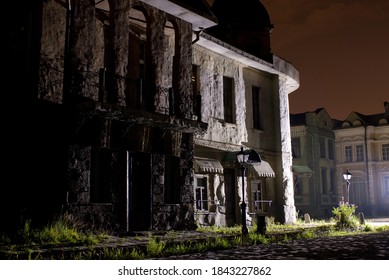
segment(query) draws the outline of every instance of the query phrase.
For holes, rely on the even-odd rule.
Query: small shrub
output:
[[[308,230],[304,230],[300,233],[298,234],[297,239],[310,239],[318,237],[315,231],[310,229]]]
[[[269,242],[269,241],[266,237],[265,235],[259,234],[251,234],[248,236],[251,244],[253,245],[264,244],[268,244]]]
[[[362,231],[366,232],[370,232],[375,231],[374,227],[368,224],[365,224],[362,229]]]
[[[332,212],[335,215],[336,219],[336,227],[340,228],[341,229],[354,229],[357,227],[358,221],[357,217],[355,215],[356,206],[354,205],[342,204],[343,205],[339,205],[339,207],[334,208]]]
[[[161,256],[165,248],[165,243],[160,241],[153,238],[151,238],[147,245],[147,255],[152,256]]]

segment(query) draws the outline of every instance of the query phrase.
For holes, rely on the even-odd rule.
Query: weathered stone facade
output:
[[[292,162],[290,135],[288,95],[299,86],[298,73],[293,66],[270,52],[270,34],[271,24],[266,10],[259,1],[248,1],[243,5],[238,7],[231,1],[214,1],[217,5],[215,11],[220,20],[217,26],[204,31],[194,46],[193,63],[199,67],[199,94],[201,98],[201,119],[209,125],[207,131],[195,137],[195,155],[199,167],[195,170],[195,200],[197,221],[201,224],[232,225],[241,222],[242,187],[245,183],[244,200],[248,202],[247,219],[250,225],[257,214],[272,216],[281,223],[295,223],[296,211],[294,204],[293,179],[291,170]],[[248,167],[247,174],[242,183],[241,169],[235,157],[241,146],[256,151],[261,155],[263,162],[261,166]],[[231,95],[226,94],[225,88],[232,79]],[[249,12],[259,17],[246,17],[249,8],[254,9]],[[234,17],[224,16],[224,10],[226,14],[233,13]],[[232,110],[232,118],[225,110]],[[245,42],[250,42],[250,47],[245,47]],[[232,99],[231,106],[225,99]],[[222,40],[228,38],[228,45]],[[201,167],[207,164],[211,167]],[[227,31],[232,33],[222,33]]]
[[[31,72],[38,78],[32,84],[37,94],[32,105],[37,112],[35,132],[41,158],[48,161],[37,161],[34,170],[36,182],[41,184],[41,190],[52,188],[47,199],[52,201],[53,207],[40,211],[33,202],[21,206],[25,214],[22,219],[31,219],[36,225],[39,219],[43,223],[65,212],[74,219],[83,222],[88,228],[103,228],[120,232],[139,230],[191,229],[195,227],[193,212],[193,189],[194,133],[203,131],[207,126],[194,115],[191,78],[192,72],[192,34],[201,22],[210,25],[217,23],[211,14],[203,13],[197,14],[190,8],[184,8],[190,15],[189,20],[182,16],[173,14],[180,6],[175,4],[169,11],[169,1],[160,1],[154,5],[144,1],[113,0],[105,1],[48,1],[35,1],[28,6],[26,14],[33,23],[26,37],[35,47],[29,57]],[[44,191],[36,190],[30,198],[24,197],[20,201],[27,201],[45,195]],[[54,174],[46,174],[51,170],[57,170]],[[41,217],[44,211],[49,217]]]
[[[89,228],[104,228],[119,232],[146,230],[193,229],[199,219],[206,224],[233,225],[240,221],[238,204],[242,199],[242,178],[235,156],[241,145],[260,154],[263,161],[262,167],[250,166],[243,182],[250,188],[244,195],[248,201],[255,200],[253,189],[265,196],[259,209],[277,217],[280,222],[293,223],[295,218],[291,174],[291,160],[288,95],[299,86],[298,71],[290,64],[271,53],[269,35],[271,27],[266,10],[263,6],[253,2],[264,17],[265,27],[250,29],[250,50],[239,49],[247,38],[238,35],[240,46],[221,41],[216,30],[206,31],[219,22],[204,1],[182,5],[177,1],[120,0],[94,1],[65,1],[30,1],[23,11],[27,19],[16,23],[16,47],[12,47],[13,57],[27,66],[20,72],[27,77],[27,84],[14,90],[27,101],[29,111],[23,111],[25,123],[18,125],[24,129],[19,138],[24,139],[28,134],[35,150],[24,156],[30,167],[26,183],[13,188],[20,190],[20,198],[13,191],[11,196],[15,202],[10,220],[28,220],[43,224],[59,215],[66,213]],[[218,201],[214,206],[211,202],[206,210],[199,214],[196,196],[202,181],[207,183],[206,201]],[[251,219],[258,210],[258,205],[248,209]],[[259,99],[254,98],[253,87],[260,89]],[[258,45],[253,39],[260,35]],[[204,163],[212,165],[210,169],[205,168]],[[19,71],[14,65],[11,73]],[[31,183],[40,187],[31,189]]]

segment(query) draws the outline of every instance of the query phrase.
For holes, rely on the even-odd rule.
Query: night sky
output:
[[[298,113],[312,111],[318,108],[325,108],[332,118],[343,120],[353,111],[368,115],[384,112],[384,101],[389,101],[389,0],[261,0],[269,13],[274,28],[272,32],[271,43],[273,53],[292,63],[300,71],[300,88],[294,92],[290,94],[290,113]]]

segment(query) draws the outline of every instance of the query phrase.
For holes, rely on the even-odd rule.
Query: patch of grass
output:
[[[151,257],[158,257],[162,256],[165,248],[166,243],[158,240],[159,239],[151,238],[147,245],[147,255]]]
[[[103,233],[93,233],[78,230],[78,227],[63,220],[59,220],[41,229],[32,229],[31,221],[27,221],[18,232],[18,245],[12,245],[15,240],[3,234],[0,238],[2,249],[7,248],[7,250],[2,252],[4,259],[73,259],[110,260],[129,259],[133,260],[155,258],[162,258],[166,256],[199,253],[209,250],[223,250],[238,246],[246,246],[286,242],[296,239],[308,239],[329,236],[341,236],[360,233],[368,233],[376,231],[389,231],[389,226],[376,227],[368,224],[362,225],[351,231],[346,227],[339,227],[336,223],[340,220],[337,218],[328,222],[318,221],[311,221],[310,225],[302,222],[291,225],[276,224],[270,218],[267,223],[267,230],[265,234],[257,234],[255,225],[249,228],[249,234],[242,237],[240,225],[232,227],[199,227],[198,232],[207,233],[204,240],[179,241],[177,232],[169,231],[162,235],[154,235],[150,232],[148,236],[148,243],[146,247],[134,248],[100,248],[94,245],[100,244],[107,235]],[[33,250],[34,246],[41,245],[49,247],[65,243],[87,245],[83,251],[57,252],[52,255],[43,255]],[[142,239],[137,236],[137,240]]]
[[[242,229],[243,228],[239,225],[236,225],[232,227],[228,227],[210,226],[198,227],[196,230],[199,232],[205,232],[221,234],[226,235],[233,235],[240,234]]]
[[[342,204],[337,207],[333,208],[332,212],[335,216],[336,220],[336,222],[335,226],[341,230],[347,229],[349,230],[353,230],[357,228],[358,223],[358,219],[355,214],[356,209],[356,205]]]

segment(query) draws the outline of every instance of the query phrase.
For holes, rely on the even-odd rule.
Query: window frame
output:
[[[356,154],[356,161],[359,162],[363,162],[364,160],[364,145],[362,144],[358,144],[355,146]]]
[[[252,85],[252,114],[253,128],[255,129],[262,130],[262,126],[261,109],[260,111],[261,103],[261,97],[262,93],[261,92],[262,88],[257,86]]]
[[[209,211],[209,202],[208,197],[209,189],[208,191],[209,181],[209,176],[207,175],[200,175],[196,174],[195,176],[194,185],[194,203],[196,211],[200,211],[207,212]],[[198,183],[198,179],[203,179],[205,183],[205,186],[199,186]],[[200,191],[200,199],[197,198],[197,193],[199,189]]]
[[[353,150],[351,145],[348,145],[344,147],[345,162],[348,163],[354,162],[353,161]]]
[[[234,87],[235,85],[234,78],[226,76],[223,76],[223,114],[224,120],[226,123],[230,123],[234,124],[235,122],[235,98]]]

